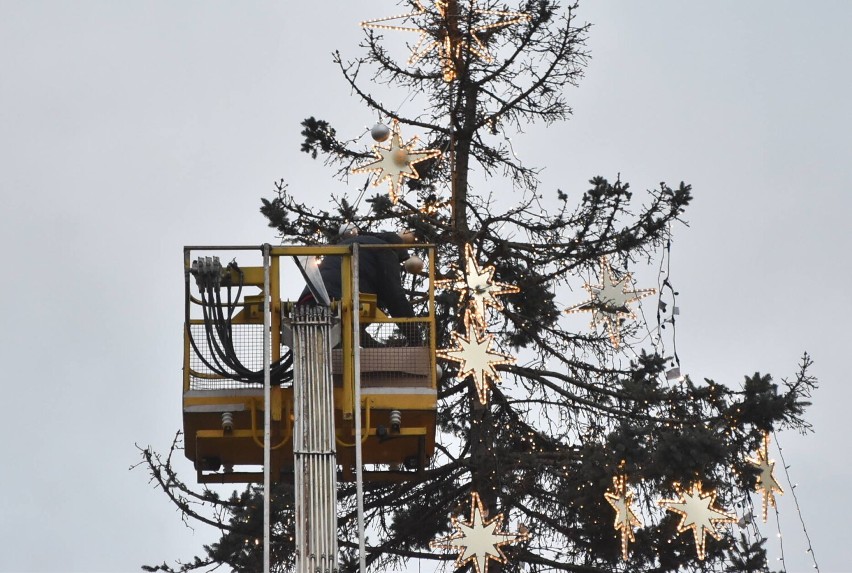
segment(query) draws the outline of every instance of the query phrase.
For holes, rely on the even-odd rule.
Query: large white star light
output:
[[[456,348],[443,349],[437,350],[437,356],[443,359],[456,362],[460,364],[456,378],[460,381],[465,380],[468,376],[472,376],[481,404],[487,404],[489,392],[489,382],[494,384],[500,381],[500,377],[496,369],[497,365],[514,363],[515,359],[508,355],[490,350],[494,335],[484,332],[480,334],[472,324],[467,326],[467,337],[455,332],[451,333]]]
[[[510,533],[502,530],[504,515],[499,513],[491,519],[487,519],[487,512],[478,494],[474,491],[471,495],[471,515],[469,523],[453,517],[451,522],[456,532],[449,536],[429,542],[432,549],[450,549],[457,550],[456,568],[460,568],[470,561],[474,563],[477,573],[487,573],[489,559],[505,564],[507,559],[502,550],[502,546],[528,540],[529,534],[523,526],[519,533]]]
[[[762,493],[762,515],[764,524],[767,520],[768,508],[769,504],[776,507],[775,493],[783,494],[783,490],[774,475],[774,470],[775,462],[768,459],[769,439],[769,434],[765,432],[762,446],[755,454],[755,458],[747,458],[748,462],[759,470],[756,484],[755,491]]]
[[[642,527],[642,523],[633,511],[632,506],[634,494],[627,486],[627,479],[626,475],[621,474],[613,477],[613,488],[607,491],[604,495],[607,501],[613,508],[616,512],[614,527],[617,531],[621,530],[621,543],[622,557],[625,562],[628,558],[628,545],[630,541],[635,541],[635,536],[633,530],[634,526]]]
[[[440,150],[430,149],[413,149],[419,140],[416,135],[403,145],[400,134],[398,121],[393,119],[392,128],[392,133],[388,147],[376,144],[373,148],[376,157],[374,161],[357,167],[351,170],[352,173],[379,172],[372,183],[375,187],[388,180],[390,197],[393,203],[397,203],[401,191],[404,178],[418,179],[419,175],[414,165],[421,162],[441,155]]]
[[[731,523],[737,521],[734,516],[714,507],[716,496],[715,490],[703,492],[701,482],[698,481],[685,490],[681,490],[679,484],[675,484],[675,488],[681,496],[681,500],[662,500],[657,503],[670,511],[677,513],[682,516],[678,528],[678,534],[689,529],[693,530],[698,559],[704,561],[705,555],[706,533],[718,540],[722,538],[716,527],[716,523]]]
[[[431,15],[419,0],[415,0],[415,10],[409,13],[363,21],[360,25],[365,28],[413,32],[419,33],[420,37],[413,49],[407,64],[412,65],[434,49],[438,51],[445,82],[452,82],[457,76],[456,61],[460,58],[463,48],[490,64],[494,58],[480,34],[488,30],[503,28],[519,22],[531,20],[527,13],[498,10],[481,10],[476,7],[476,0],[470,0],[467,13],[459,12],[459,0],[433,0],[439,24],[430,28],[427,20],[418,26],[408,26],[388,23],[397,20],[403,21]],[[474,24],[465,32],[462,25],[472,20],[479,22],[487,16],[490,21]]]
[[[617,349],[620,343],[620,326],[623,320],[636,318],[635,312],[629,308],[630,304],[655,293],[656,289],[652,288],[644,289],[633,289],[632,284],[632,273],[626,273],[619,279],[615,278],[612,268],[608,263],[606,257],[602,257],[600,261],[601,267],[601,284],[595,285],[585,283],[584,287],[590,295],[590,299],[565,309],[565,313],[592,312],[591,328],[595,328],[599,324],[605,324],[612,343]]]
[[[503,311],[504,305],[496,297],[502,295],[520,292],[518,287],[504,283],[493,281],[495,266],[480,267],[475,257],[472,245],[468,243],[465,247],[465,271],[455,268],[456,278],[436,281],[437,288],[451,289],[460,293],[462,304],[466,306],[466,311],[464,315],[464,323],[467,330],[473,324],[482,331],[486,328],[486,307],[490,307],[497,311]]]

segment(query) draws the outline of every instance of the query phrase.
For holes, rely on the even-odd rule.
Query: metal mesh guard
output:
[[[367,329],[369,337],[362,337],[361,364],[361,383],[363,387],[430,387],[432,383],[431,369],[432,364],[428,343],[430,334],[428,322],[407,322],[403,323],[377,323],[369,325]],[[332,354],[334,380],[336,385],[342,384],[342,350],[336,349]]]
[[[234,324],[232,328],[233,345],[237,356],[242,364],[247,368],[256,372],[263,368],[263,325],[255,324]],[[212,373],[192,347],[188,348],[190,356],[189,360],[190,376],[189,389],[194,390],[214,390],[231,389],[262,388],[263,384],[242,382],[221,378]],[[192,324],[190,328],[199,350],[205,360],[217,366],[211,355],[206,339],[204,326],[200,324]]]

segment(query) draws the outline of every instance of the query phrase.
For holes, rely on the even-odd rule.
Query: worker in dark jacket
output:
[[[377,295],[377,305],[389,315],[396,318],[414,316],[413,308],[406,296],[402,286],[400,264],[404,263],[406,269],[416,268],[417,257],[410,257],[406,248],[367,248],[359,250],[359,292]],[[323,258],[319,266],[319,272],[330,299],[339,300],[342,295],[341,270],[341,256],[332,255]],[[400,235],[390,232],[371,234],[350,234],[337,244],[344,245],[358,243],[364,245],[381,245],[402,244],[403,240]],[[305,288],[300,298],[300,302],[313,302],[314,298],[309,288]]]
[[[404,247],[398,248],[364,248],[359,250],[359,292],[376,295],[378,306],[389,315],[395,318],[414,317],[413,307],[407,298],[402,285],[400,263],[408,272],[419,273],[423,267],[422,260],[415,256],[411,257]],[[342,296],[341,265],[341,257],[337,255],[325,256],[317,269],[329,300],[340,300]],[[356,232],[339,233],[344,238],[337,244],[383,245],[403,244],[404,240],[413,241],[412,237],[391,232],[371,233],[360,233]],[[421,345],[422,335],[418,325],[413,324],[405,327],[398,325],[410,345]],[[302,304],[317,303],[317,297],[311,292],[319,290],[319,285],[314,284],[304,289],[299,300]],[[364,324],[361,337],[363,346],[382,346],[367,331]]]

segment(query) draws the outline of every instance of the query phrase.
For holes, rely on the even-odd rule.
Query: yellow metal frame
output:
[[[429,252],[428,311],[426,318],[390,318],[377,307],[375,295],[360,294],[360,323],[419,323],[428,325],[429,376],[427,386],[410,393],[372,388],[361,396],[363,457],[365,464],[412,465],[412,455],[416,456],[416,466],[422,469],[434,450],[436,400],[435,355],[436,336],[434,324],[434,247],[430,245],[393,245],[393,247],[425,249]],[[190,367],[191,347],[186,327],[184,337],[183,399],[186,456],[195,462],[200,482],[246,482],[262,480],[262,472],[233,471],[225,473],[214,472],[204,461],[218,458],[239,465],[261,465],[264,430],[257,425],[264,407],[261,388],[211,391],[191,389],[191,379],[216,379],[215,375],[193,372]],[[342,335],[342,384],[334,389],[338,460],[345,479],[351,479],[354,466],[354,387],[355,381],[353,316],[352,253],[350,246],[283,246],[270,248],[270,277],[272,362],[281,358],[282,311],[288,306],[280,300],[280,258],[292,256],[341,256],[342,300],[335,303],[341,319]],[[277,479],[292,467],[293,395],[291,386],[271,388],[272,450],[271,466],[273,479]],[[241,267],[243,288],[258,287],[261,293],[244,295],[240,310],[233,318],[233,324],[263,324],[263,301],[264,269],[260,267]],[[393,409],[403,412],[404,427],[389,437],[379,430]],[[192,251],[246,250],[257,249],[246,247],[185,247],[184,252],[185,272],[190,273]],[[367,478],[404,479],[411,472],[368,473]],[[230,410],[234,418],[234,429],[227,431],[221,428],[221,414]],[[382,246],[360,245],[361,249],[386,248]],[[202,324],[203,320],[190,318],[190,324]],[[230,271],[235,285],[238,278],[234,271]],[[201,304],[199,299],[191,299],[190,304]]]

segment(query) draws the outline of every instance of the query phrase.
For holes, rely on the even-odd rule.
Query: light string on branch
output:
[[[777,529],[777,538],[779,543],[779,547],[780,555],[777,560],[781,563],[782,570],[786,573],[786,562],[784,548],[784,542],[783,538],[779,512],[776,506],[773,509],[774,511]]]
[[[787,482],[790,486],[790,492],[793,499],[796,510],[807,544],[807,548],[806,552],[810,555],[813,565],[813,569],[819,572],[819,567],[815,555],[810,537],[802,514],[796,491],[797,484],[792,483],[789,472],[790,466],[787,464],[783,454],[783,449],[778,439],[777,433],[773,432],[773,434]],[[780,536],[780,521],[779,523],[779,538]],[[776,520],[778,511],[776,507]]]

